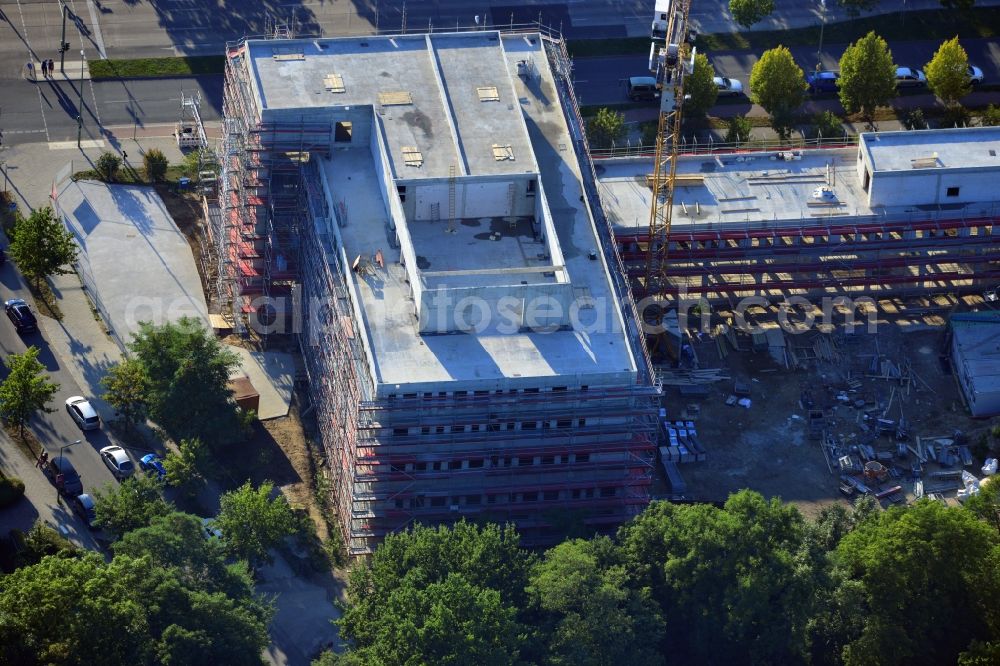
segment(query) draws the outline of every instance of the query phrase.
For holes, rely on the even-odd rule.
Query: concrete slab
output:
[[[258,418],[264,420],[287,415],[289,408],[295,376],[295,365],[293,355],[276,352],[254,352],[243,348],[227,345],[233,351],[240,355],[241,365],[231,376],[247,376],[260,396]]]
[[[142,321],[165,323],[188,315],[208,324],[207,308],[196,266],[188,242],[169,215],[163,202],[153,189],[148,187],[113,185],[89,181],[69,181],[58,194],[58,202],[65,224],[73,232],[80,247],[78,262],[79,274],[95,305],[108,324],[113,338],[123,347]]]

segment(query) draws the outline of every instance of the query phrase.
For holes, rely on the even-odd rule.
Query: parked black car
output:
[[[22,299],[13,299],[5,301],[5,311],[18,333],[38,332],[37,320],[35,316],[31,311],[27,303]]]
[[[59,491],[70,498],[75,498],[84,493],[81,477],[67,458],[60,456],[49,460],[45,467],[44,472],[56,486]]]

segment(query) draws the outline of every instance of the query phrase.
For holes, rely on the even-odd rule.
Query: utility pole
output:
[[[823,68],[822,61],[822,53],[823,41],[826,17],[826,0],[819,0],[822,14],[821,30],[820,34],[818,51],[817,52],[817,63],[816,70],[820,72]]]
[[[68,6],[64,3],[62,3],[62,35],[60,43],[60,73],[64,75],[64,67],[65,53],[68,48],[68,44],[66,42],[66,25],[68,10]]]

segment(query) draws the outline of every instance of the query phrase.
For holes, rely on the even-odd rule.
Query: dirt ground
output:
[[[699,441],[708,452],[708,461],[679,466],[687,485],[687,497],[700,501],[723,501],[730,493],[746,487],[796,504],[806,515],[813,516],[825,505],[846,499],[840,490],[841,478],[836,459],[827,460],[820,439],[809,438],[807,404],[825,412],[825,431],[840,440],[846,448],[867,442],[877,451],[897,451],[894,435],[875,436],[865,423],[864,412],[895,421],[905,420],[912,444],[919,437],[949,437],[960,429],[972,444],[991,425],[989,420],[973,420],[966,410],[946,358],[946,321],[949,310],[967,305],[949,298],[905,302],[893,300],[879,301],[874,331],[863,325],[848,334],[841,323],[797,335],[784,335],[785,344],[796,351],[799,367],[792,361],[786,369],[781,349],[755,349],[752,336],[740,332],[732,336],[706,335],[691,340],[698,356],[698,368],[719,368],[726,379],[708,385],[709,396],[700,400],[682,396],[676,387],[664,387],[669,420],[690,417],[685,406],[696,403],[701,410],[695,419]],[[886,464],[892,473],[875,491],[903,485],[895,500],[912,499],[911,463],[916,457],[909,451],[906,459],[895,458]],[[750,409],[725,404],[737,381],[750,386]],[[775,325],[775,311],[757,310],[756,322],[762,326]],[[899,369],[909,380],[876,378],[886,367]],[[929,463],[925,467],[925,484],[941,468]],[[977,459],[968,470],[978,475],[982,461]],[[865,407],[855,407],[856,401],[864,401]]]

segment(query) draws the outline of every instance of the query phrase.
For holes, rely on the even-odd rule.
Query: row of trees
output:
[[[452,528],[417,528],[387,538],[370,559],[352,571],[348,591],[350,601],[338,626],[349,647],[343,655],[325,654],[317,664],[381,665],[435,663],[600,665],[687,664],[990,664],[1000,657],[1000,482],[970,508],[949,508],[930,501],[882,512],[872,500],[861,501],[852,511],[838,505],[825,509],[815,521],[805,519],[795,508],[745,490],[732,496],[723,507],[655,503],[611,538],[565,541],[537,556],[519,548],[515,529],[460,523]]]
[[[729,0],[729,6],[730,12],[737,23],[745,28],[749,28],[772,14],[775,8],[775,0]],[[850,17],[858,17],[864,12],[872,11],[878,4],[879,0],[836,0],[836,4],[843,8]],[[949,9],[968,9],[974,6],[975,0],[939,0],[942,7]]]
[[[206,539],[200,517],[180,512],[162,498],[157,483],[149,478],[133,478],[96,495],[97,522],[115,539],[110,560],[72,548],[54,548],[43,527],[34,529],[27,537],[22,566],[0,580],[0,664],[77,664],[140,665],[259,664],[268,640],[267,628],[274,613],[272,602],[254,593],[253,571],[256,566],[269,560],[269,550],[298,529],[298,520],[282,497],[271,499],[273,488],[269,482],[254,490],[249,484],[222,496],[220,513],[215,523],[224,537]]]

